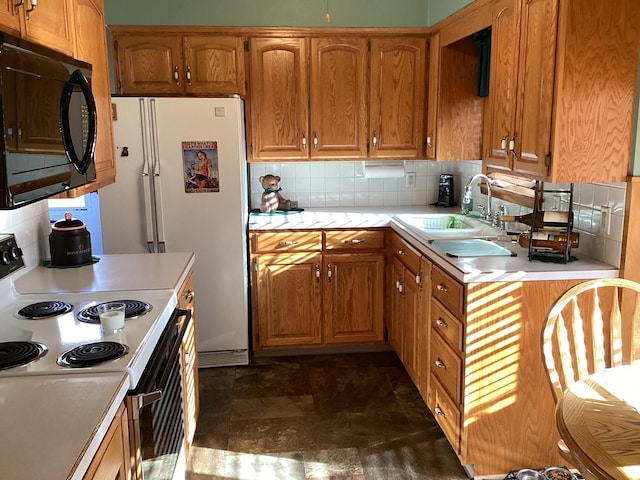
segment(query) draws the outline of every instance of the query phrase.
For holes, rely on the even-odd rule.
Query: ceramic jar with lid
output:
[[[85,223],[78,219],[73,219],[71,213],[67,212],[64,219],[58,221],[53,224],[49,239],[51,258],[51,264],[54,266],[76,266],[91,262],[92,258],[91,241],[90,233],[87,229]]]

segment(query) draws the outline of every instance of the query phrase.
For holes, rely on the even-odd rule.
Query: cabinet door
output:
[[[85,194],[114,182],[116,170],[111,111],[111,97],[110,86],[103,0],[76,0],[75,12],[76,16],[75,29],[77,38],[83,39],[76,45],[76,57],[93,65],[91,85],[96,104],[98,118],[97,122],[98,128],[96,151],[95,149],[96,181],[89,185],[72,190],[74,196]]]
[[[404,267],[401,261],[394,255],[391,259],[389,266],[389,275],[388,300],[390,305],[388,323],[387,321],[388,342],[394,349],[399,358],[401,358],[402,344],[402,325],[403,303],[402,292],[404,288]]]
[[[74,40],[72,8],[71,0],[49,0],[37,2],[30,0],[25,0],[25,4],[22,6],[24,18],[23,36],[31,40],[71,55],[73,55],[74,49]],[[29,8],[35,8],[31,13],[25,13]]]
[[[254,284],[255,295],[254,299],[257,305],[253,312],[255,337],[254,348],[311,345],[320,344],[322,340],[322,327],[321,323],[322,307],[322,292],[321,277],[322,259],[321,254],[298,253],[294,254],[261,255],[254,258],[254,267],[257,271]]]
[[[371,158],[417,158],[421,156],[424,119],[426,38],[403,38],[380,38],[371,40],[371,63],[369,152]]]
[[[509,141],[513,138],[516,102],[516,86],[518,70],[518,61],[519,31],[518,26],[520,2],[515,2],[511,0],[498,0],[494,6],[494,10],[492,26],[492,47],[489,107],[486,113],[485,124],[485,141],[484,154],[485,164],[488,168],[510,171],[511,167],[509,151]]]
[[[419,333],[418,328],[422,312],[420,300],[422,291],[419,277],[409,270],[405,270],[404,279],[404,283],[403,300],[404,306],[402,318],[402,361],[407,372],[417,386],[418,384],[418,343]]]
[[[242,37],[207,35],[186,35],[183,40],[184,50],[186,93],[219,95],[226,94],[238,94],[244,96],[245,92],[244,44]]]
[[[101,444],[85,474],[82,480],[125,480],[130,478],[130,466],[129,437],[127,411],[123,404],[118,410]]]
[[[310,125],[311,139],[310,154],[311,158],[330,158],[365,157],[367,141],[367,76],[368,68],[367,55],[368,41],[363,38],[347,38],[343,39],[325,38],[312,38],[311,43],[311,86]]]
[[[184,79],[181,36],[174,34],[157,35],[153,34],[120,33],[114,33],[114,43],[117,86],[118,93],[126,95],[151,95],[160,94],[164,95],[173,94],[178,95],[184,93]]]
[[[345,254],[325,255],[324,261],[325,303],[325,340],[326,344],[383,342],[384,305],[383,301],[384,287],[384,254]]]
[[[426,154],[426,159],[435,159],[437,150],[437,115],[439,92],[439,82],[440,42],[440,32],[436,32],[430,39],[429,48],[429,67],[428,90],[427,121]]]
[[[518,75],[519,89],[519,96],[516,101],[517,107],[516,114],[515,143],[516,147],[513,162],[513,172],[520,174],[541,177],[547,176],[548,168],[545,161],[550,152],[555,65],[558,12],[558,0],[529,0],[522,3],[519,71]]]
[[[11,33],[18,36],[20,32],[20,18],[18,10],[15,6],[15,0],[6,0],[0,3],[0,30]]]
[[[292,160],[308,159],[308,51],[307,40],[303,38],[253,38],[250,47],[250,66],[251,70],[250,85],[251,120],[252,124],[250,153],[253,160],[268,160],[274,158]]]

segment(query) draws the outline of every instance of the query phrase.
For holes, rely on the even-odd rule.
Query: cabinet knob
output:
[[[448,288],[445,285],[441,284],[437,284],[436,287],[437,290],[441,292],[446,293],[448,292]]]
[[[439,359],[438,359],[434,362],[436,366],[437,367],[445,370],[447,369],[446,364],[445,364]]]
[[[350,239],[352,240],[346,239],[348,240],[343,240],[343,243],[348,244],[358,244],[363,243],[366,241],[363,239]]]
[[[320,281],[321,276],[320,267],[317,263],[315,266],[315,275],[317,283],[321,282]]]
[[[398,250],[398,255],[401,256],[406,256],[407,254],[408,253],[402,250]]]
[[[30,13],[34,11],[36,9],[37,5],[37,0],[31,0],[30,2],[31,6],[30,8],[26,10],[26,19],[28,20],[30,17]]]
[[[280,241],[278,242],[278,246],[291,246],[299,244],[299,241],[291,240],[289,241]]]
[[[432,132],[430,132],[427,137],[426,140],[426,145],[428,148],[432,148],[433,146],[433,142],[432,138],[433,138]]]
[[[313,141],[314,149],[316,149],[317,151],[318,147],[319,141],[317,132],[313,132]]]
[[[372,144],[374,149],[377,148],[378,144],[378,134],[376,130],[373,131]]]
[[[435,409],[435,413],[440,416],[443,416],[441,417],[446,418],[446,414],[442,410],[439,405],[436,405]]]
[[[307,145],[307,141],[305,133],[304,135],[303,133],[301,142],[302,146],[302,149],[305,150],[306,150]]]
[[[179,75],[178,66],[174,66],[174,75],[173,73],[175,83],[176,85],[180,85],[179,79]]]
[[[436,324],[441,327],[444,328],[448,328],[448,324],[440,317],[436,320]]]
[[[331,282],[332,276],[332,266],[333,265],[329,264],[327,266],[327,272],[328,282]]]
[[[186,74],[185,74],[188,85],[191,86],[191,75],[190,66],[187,66],[186,70]]]
[[[189,303],[192,302],[195,296],[195,292],[193,290],[189,290],[185,293],[184,298],[184,299],[188,301]]]

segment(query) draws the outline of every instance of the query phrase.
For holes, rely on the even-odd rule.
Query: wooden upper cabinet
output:
[[[518,70],[519,32],[517,21],[519,17],[519,3],[512,0],[497,0],[493,8],[492,37],[492,61],[489,104],[485,119],[485,125],[484,156],[486,165],[496,170],[511,170],[510,158],[508,146],[514,132],[514,125],[516,101],[516,85]]]
[[[0,7],[0,29],[7,32],[54,49],[72,56],[74,52],[74,23],[73,0],[50,0],[37,2],[30,0],[26,0],[21,5],[19,1],[7,0]]]
[[[125,95],[214,95],[246,94],[243,36],[218,34],[212,32],[188,33],[172,29],[157,29],[112,27],[113,37],[115,74],[118,93]]]
[[[625,180],[630,162],[640,34],[640,3],[633,0],[622,0],[614,3],[603,0],[587,0],[578,7],[574,3],[555,0],[496,0],[495,7],[489,112],[485,117],[485,136],[484,163],[486,171],[510,171],[521,176],[560,183],[575,182],[617,182]]]
[[[251,143],[249,152],[253,160],[285,159],[290,160],[303,160],[308,158],[309,133],[308,128],[308,87],[309,83],[308,52],[308,40],[304,38],[252,38],[250,46],[250,64],[251,72],[249,89],[251,93]]]
[[[426,50],[426,39],[410,37],[391,37],[371,39],[371,61],[370,73],[371,77],[369,105],[369,157],[374,158],[421,158],[423,151]]]
[[[439,89],[439,83],[440,42],[440,32],[435,32],[429,40],[429,56],[428,79],[428,99],[426,121],[426,134],[425,147],[426,159],[436,159],[437,145],[437,116]]]
[[[323,158],[365,157],[367,150],[367,115],[368,41],[364,38],[311,38],[310,115],[310,131],[311,137],[310,158]]]
[[[76,57],[92,64],[92,71],[91,88],[96,102],[98,131],[97,136],[97,143],[95,152],[96,180],[90,184],[73,190],[70,194],[76,196],[85,194],[114,182],[116,170],[112,120],[111,115],[111,98],[105,21],[103,0],[75,0],[76,4],[75,11],[76,16],[75,29],[76,38],[83,40],[76,43]]]
[[[212,92],[219,94],[237,94],[244,95],[245,91],[244,44],[242,37],[210,35],[188,35],[183,37],[184,47],[185,88],[188,93],[199,94],[208,94]]]
[[[113,33],[113,40],[117,82],[116,89],[122,95],[169,94],[179,95],[184,92],[183,80],[180,69],[183,63],[182,56],[182,44],[180,36],[176,34],[152,35],[147,34]]]

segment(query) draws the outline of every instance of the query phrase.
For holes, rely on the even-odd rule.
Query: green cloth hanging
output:
[[[487,97],[489,94],[490,72],[491,46],[491,26],[485,29],[472,35],[472,39],[477,43],[479,49],[476,82],[476,94],[480,97]]]

